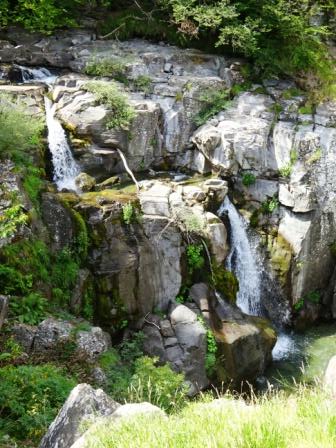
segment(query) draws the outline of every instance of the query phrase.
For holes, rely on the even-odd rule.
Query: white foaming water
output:
[[[49,149],[52,156],[52,161],[54,169],[54,177],[53,179],[57,186],[58,190],[62,190],[64,188],[76,191],[75,179],[80,171],[72,155],[66,136],[65,132],[60,123],[55,117],[55,107],[49,98],[45,97],[45,104],[46,116],[48,131],[48,139]]]
[[[258,259],[257,254],[253,252],[247,234],[247,224],[231,202],[227,196],[218,211],[219,217],[227,211],[231,227],[231,250],[226,262],[227,267],[230,271],[234,272],[239,282],[239,291],[237,295],[237,304],[244,313],[252,315],[260,315],[261,309],[260,301],[261,299],[261,284]]]
[[[289,334],[284,333],[280,333],[277,338],[277,341],[272,351],[272,356],[274,361],[286,360],[292,357],[300,352],[300,350],[297,346],[293,337]]]
[[[22,66],[19,66],[20,69],[22,73],[23,82],[26,83],[33,82],[31,81],[36,81],[44,83],[50,85],[54,83],[57,77],[57,76],[53,75],[48,69],[44,68],[30,68]]]

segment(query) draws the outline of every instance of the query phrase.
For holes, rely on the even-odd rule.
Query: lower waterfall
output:
[[[66,134],[59,121],[55,117],[55,107],[49,98],[45,97],[45,104],[46,116],[48,131],[48,142],[53,164],[54,172],[53,179],[57,186],[58,190],[62,190],[64,188],[72,190],[77,190],[75,179],[80,171],[72,155],[67,139]]]
[[[261,311],[261,285],[259,261],[256,253],[253,253],[247,234],[247,225],[244,219],[239,214],[234,206],[231,202],[227,196],[218,211],[218,215],[221,216],[226,212],[229,218],[231,227],[231,250],[226,262],[228,270],[234,272],[239,282],[239,291],[237,295],[237,304],[244,313],[251,315],[260,315]]]

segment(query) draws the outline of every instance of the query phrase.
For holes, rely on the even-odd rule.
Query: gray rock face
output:
[[[52,238],[52,248],[57,251],[70,246],[74,236],[74,230],[70,212],[63,206],[57,198],[57,196],[51,193],[44,193],[42,196],[42,212],[43,220],[47,227]]]
[[[111,346],[111,339],[108,333],[104,332],[100,327],[93,327],[88,331],[81,331],[77,333],[76,338],[76,344],[79,350],[85,353],[90,359],[94,359],[98,357],[102,353],[108,350]]]
[[[40,443],[39,448],[70,448],[77,439],[82,435],[83,429],[82,424],[92,424],[97,418],[110,415],[118,409],[120,405],[111,399],[100,389],[96,390],[87,384],[79,384],[73,389],[58,415],[51,425]]]

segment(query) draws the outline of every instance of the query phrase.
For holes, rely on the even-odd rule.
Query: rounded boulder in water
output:
[[[84,192],[86,192],[92,190],[96,184],[96,180],[91,176],[86,173],[82,172],[75,179],[75,184],[77,188]]]

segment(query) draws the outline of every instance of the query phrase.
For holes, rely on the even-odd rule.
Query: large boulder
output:
[[[73,444],[82,434],[85,430],[86,425],[91,424],[98,418],[107,416],[112,414],[117,410],[120,405],[107,396],[101,389],[96,390],[87,384],[79,384],[73,389],[65,403],[40,443],[39,448],[70,448]]]

